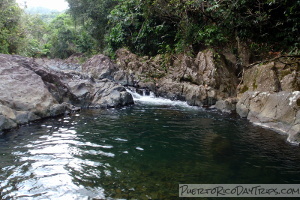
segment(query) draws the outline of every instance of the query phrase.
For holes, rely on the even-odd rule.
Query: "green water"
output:
[[[300,183],[300,154],[299,147],[290,145],[286,141],[286,136],[252,125],[245,120],[229,115],[223,115],[215,111],[207,111],[202,109],[184,106],[137,104],[133,106],[121,109],[99,110],[86,110],[79,113],[52,119],[45,120],[10,131],[0,137],[0,189],[2,199],[141,199],[178,199],[178,184],[223,184],[227,183],[248,184],[271,184]]]

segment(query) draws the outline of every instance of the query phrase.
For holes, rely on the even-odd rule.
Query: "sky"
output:
[[[22,8],[24,6],[24,2],[26,2],[27,6],[30,7],[43,7],[60,11],[66,10],[68,7],[68,3],[64,0],[16,0]]]

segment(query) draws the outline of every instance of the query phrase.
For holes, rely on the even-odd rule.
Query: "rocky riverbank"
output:
[[[242,117],[246,118],[255,124],[288,134],[288,141],[292,143],[299,143],[300,125],[300,57],[295,57],[283,56],[267,61],[242,67],[237,65],[236,58],[228,53],[220,54],[210,50],[200,52],[195,56],[191,56],[183,54],[162,57],[161,55],[152,58],[146,57],[139,57],[125,49],[121,49],[117,51],[117,62],[119,69],[115,74],[114,79],[121,84],[126,85],[134,86],[138,88],[147,88],[153,91],[156,95],[171,99],[187,101],[189,105],[197,106],[214,107],[223,112],[236,113]]]
[[[288,142],[299,143],[300,123],[300,57],[282,56],[271,60],[242,67],[238,65],[233,55],[217,53],[211,50],[200,51],[196,56],[183,54],[173,55],[159,55],[155,57],[140,57],[125,49],[121,49],[116,52],[117,57],[115,64],[106,56],[100,54],[93,57],[82,64],[78,64],[73,57],[65,61],[61,60],[36,59],[0,54],[1,67],[0,72],[0,130],[12,128],[28,122],[69,112],[75,109],[88,108],[104,108],[119,107],[133,104],[132,96],[125,90],[126,86],[153,91],[156,95],[174,100],[182,100],[193,106],[214,107],[223,112],[236,113],[258,125],[270,128],[288,134]]]
[[[109,68],[115,66],[108,57],[102,55],[90,59],[81,67],[80,65],[60,60],[52,60],[27,58],[19,56],[0,54],[0,77],[0,130],[10,129],[16,127],[21,124],[47,117],[51,117],[82,108],[105,108],[126,106],[133,103],[132,97],[123,86],[112,81],[106,73],[112,69]],[[92,73],[95,68],[103,76],[95,77]]]
[[[241,83],[238,88],[238,98],[239,100],[236,106],[237,113],[242,117],[245,117],[255,124],[265,127],[273,129],[282,133],[288,134],[288,141],[292,143],[299,144],[300,140],[300,75],[299,77],[300,69],[300,57],[280,57],[270,61],[250,66],[244,70],[242,80],[241,78]]]

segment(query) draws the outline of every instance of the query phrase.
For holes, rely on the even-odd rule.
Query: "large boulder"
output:
[[[280,56],[269,61],[251,65],[247,68],[244,69],[241,83],[238,88],[238,96],[239,100],[237,104],[236,110],[239,115],[248,119],[252,122],[258,125],[271,128],[275,130],[283,132],[289,135],[288,139],[290,142],[299,143],[300,139],[299,135],[300,131],[299,119],[300,113],[299,109],[300,105],[300,67],[299,69],[300,58],[296,56]]]
[[[98,55],[89,60],[85,63],[83,68],[85,72],[70,70],[61,70],[58,67],[54,68],[59,70],[47,69],[42,66],[35,66],[31,65],[32,69],[38,74],[40,75],[50,91],[59,102],[66,102],[78,107],[85,108],[102,108],[119,107],[133,104],[132,96],[127,92],[125,88],[109,79],[103,78],[105,73],[99,69],[97,70],[92,70],[94,66],[89,66],[89,64],[101,63],[100,68],[109,70],[114,64],[106,56]],[[42,64],[48,66],[49,66],[48,61]],[[57,67],[61,65],[56,62]],[[97,58],[101,59],[98,61],[95,59]],[[64,65],[65,61],[60,64]],[[87,70],[91,68],[91,72]]]
[[[65,105],[59,104],[48,90],[41,77],[31,70],[27,68],[28,60],[29,59],[23,58],[24,63],[20,62],[21,57],[8,55],[0,54],[0,61],[1,65],[0,72],[1,79],[0,80],[0,129],[6,129],[14,127],[18,124],[23,124],[33,120],[56,115],[61,114],[65,111]]]
[[[183,96],[190,105],[196,105],[198,106],[205,105],[209,106],[215,104],[217,100],[223,99],[236,96],[237,79],[235,75],[234,68],[226,63],[226,61],[224,57],[210,50],[206,50],[198,53],[197,57],[194,60],[192,57],[185,55],[180,55],[175,59],[166,76],[160,79],[158,93],[163,94],[167,91],[167,93],[172,92],[178,96]],[[172,80],[170,84],[166,84],[166,80]]]
[[[86,108],[103,108],[120,107],[132,104],[134,103],[133,99],[130,93],[128,93],[124,87],[108,79],[103,79],[99,80],[95,79],[90,79],[74,78],[72,79],[64,79],[65,85],[69,88],[73,95],[75,95],[79,101],[77,101],[81,104],[77,105],[78,106]]]
[[[279,93],[261,92],[246,92],[242,95],[237,104],[237,113],[242,117],[246,117],[247,119],[255,124],[266,127],[285,133],[289,134],[288,141],[295,143],[300,143],[300,91],[288,92],[284,91]]]
[[[215,108],[223,112],[228,113],[234,113],[236,112],[236,108],[237,100],[236,98],[227,98],[229,99],[221,100],[217,101],[215,105]]]
[[[65,113],[68,110],[72,110],[82,108],[105,108],[126,106],[133,103],[132,96],[128,93],[124,87],[104,77],[111,78],[109,74],[100,70],[93,70],[93,66],[89,66],[89,63],[94,64],[98,62],[95,60],[90,60],[84,65],[87,73],[82,72],[80,66],[61,60],[35,59],[9,55],[0,54],[0,61],[1,65],[0,72],[0,130],[7,129],[15,127],[19,124],[24,124],[28,122],[46,117],[54,116]],[[113,65],[111,61],[101,55],[93,58],[100,58],[101,68],[110,70]]]

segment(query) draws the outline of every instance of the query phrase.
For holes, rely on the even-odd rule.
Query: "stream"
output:
[[[183,102],[168,100],[151,96],[143,96],[133,93],[135,105],[119,109],[97,110],[85,110],[65,116],[41,120],[4,133],[0,137],[0,199],[38,199],[68,200],[87,199],[178,199],[178,184],[296,184],[300,183],[300,154],[299,147],[291,145],[286,142],[286,136],[267,129],[255,126],[244,119],[228,114],[223,114],[214,110],[207,110],[197,107],[192,107]]]

